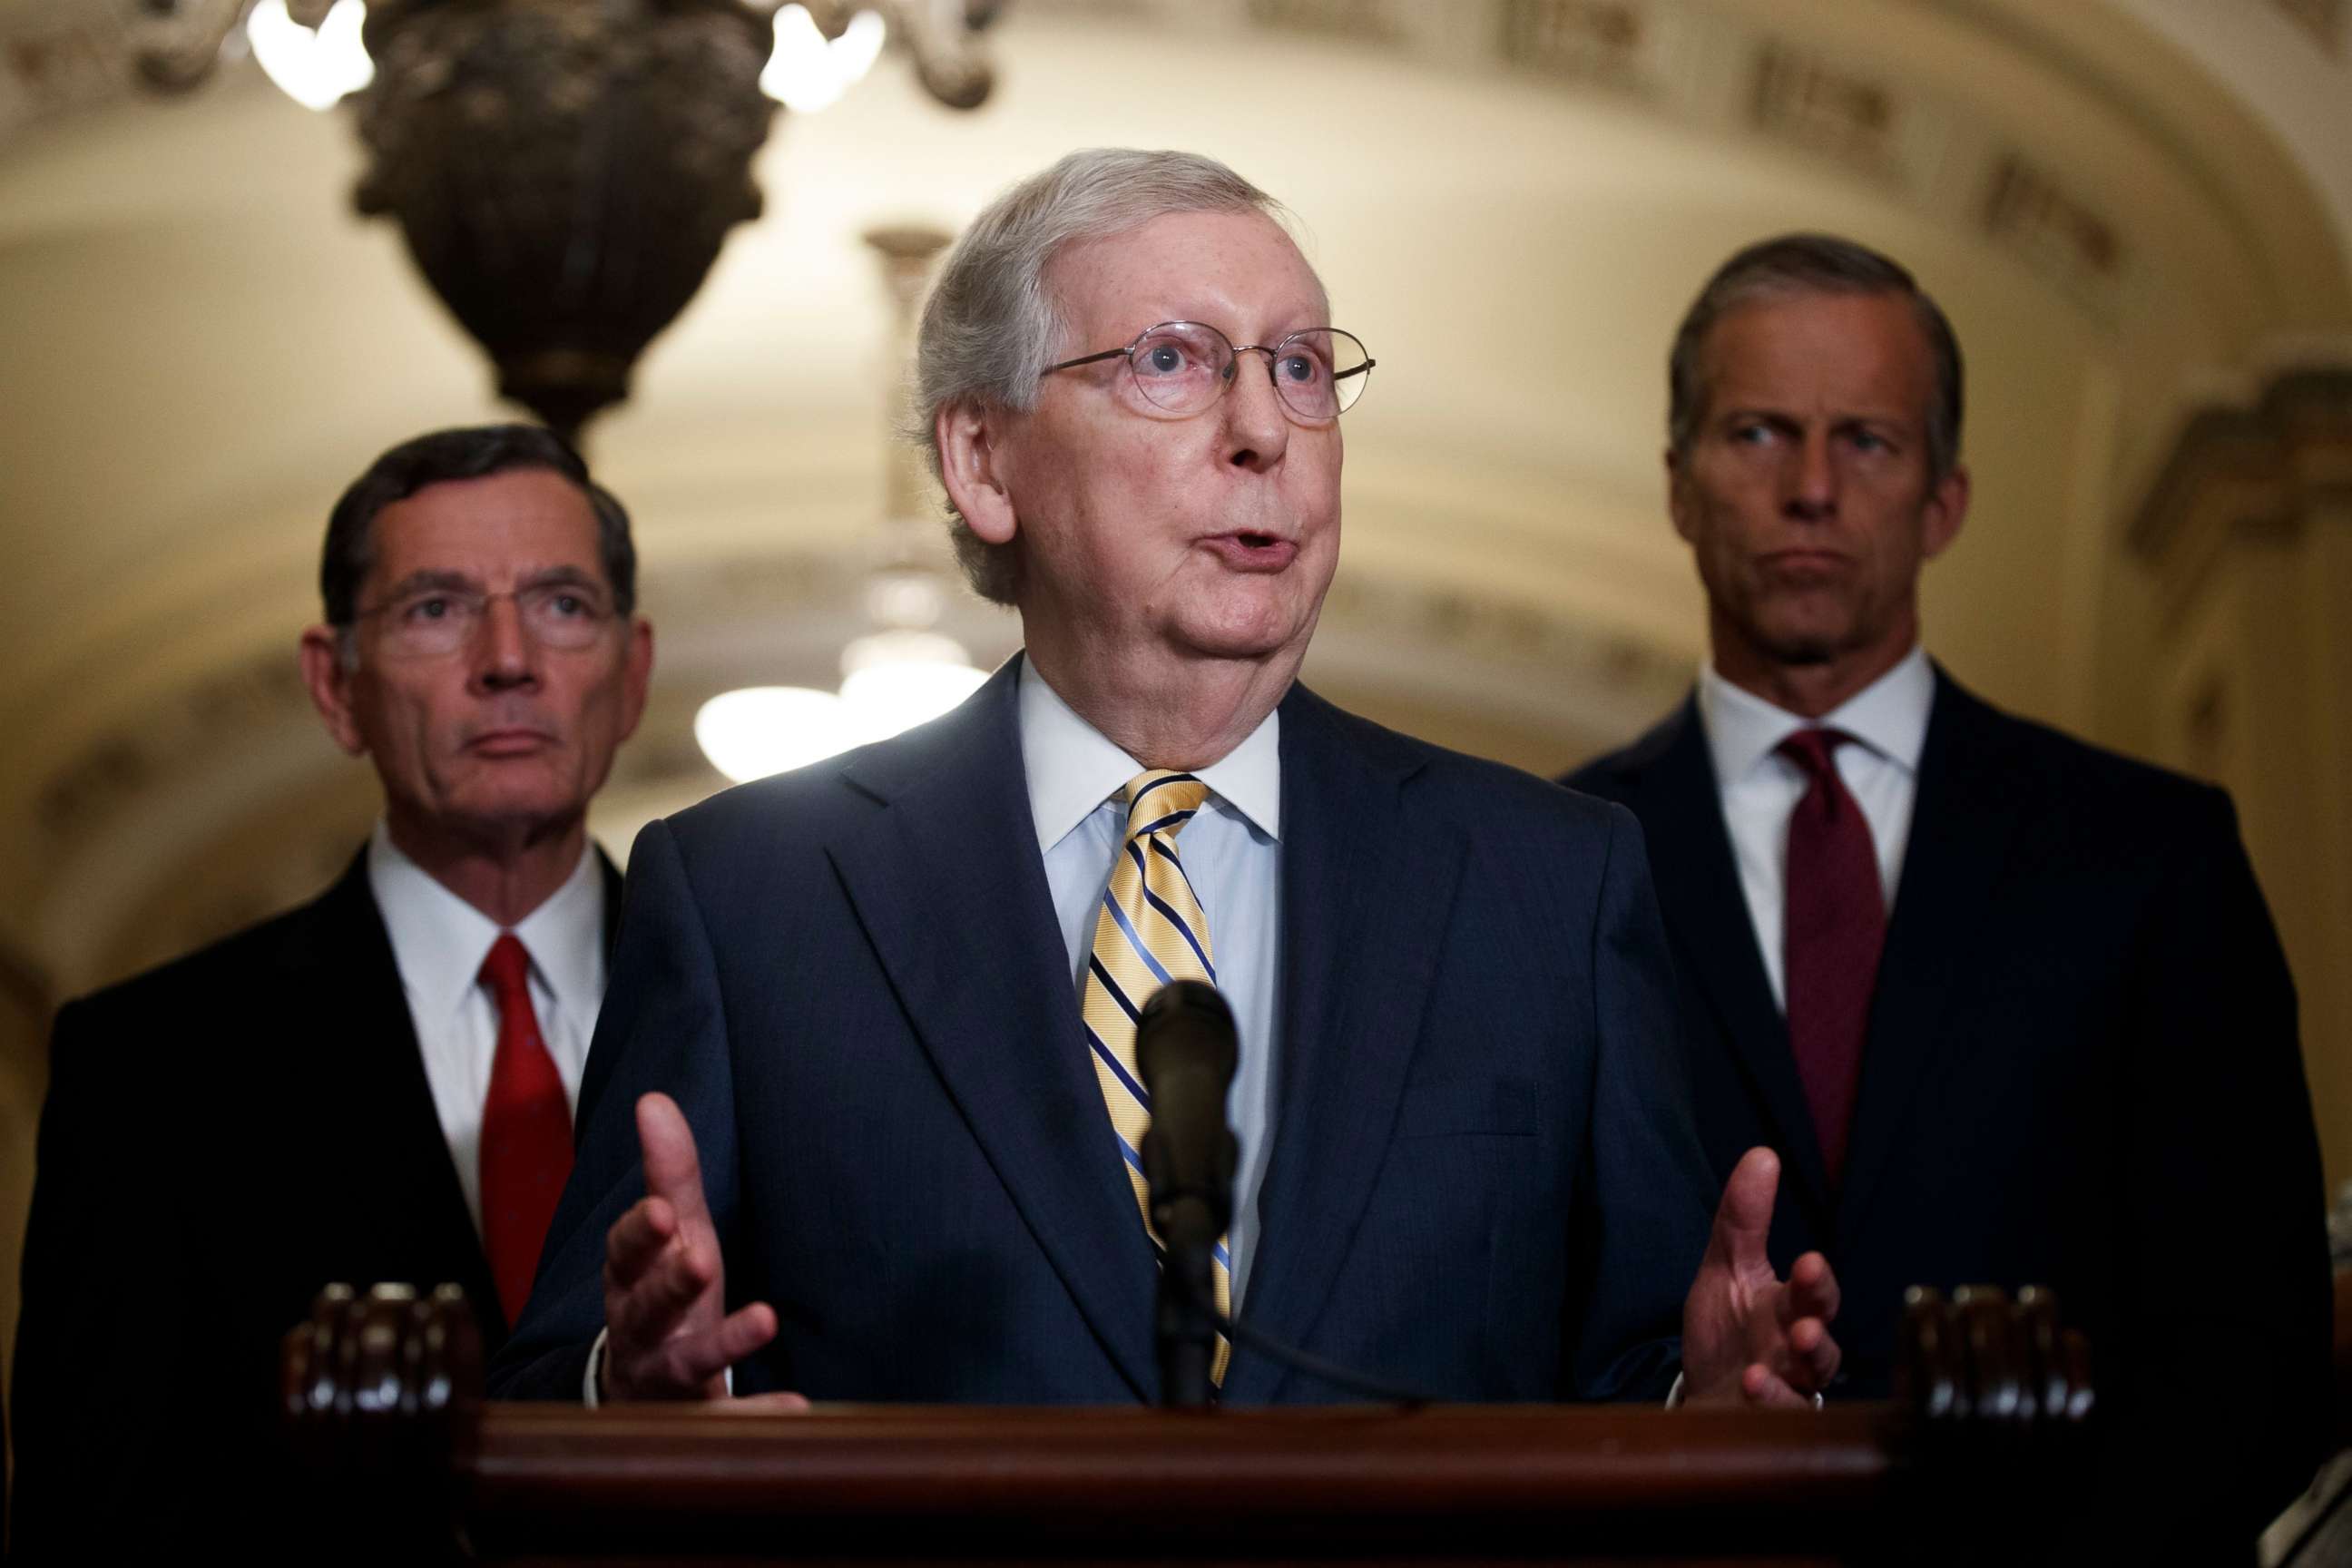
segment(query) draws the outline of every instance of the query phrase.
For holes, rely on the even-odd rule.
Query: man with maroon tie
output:
[[[2052,1285],[2095,1353],[2117,1489],[2172,1547],[2199,1533],[2242,1556],[2256,1528],[2308,1479],[2324,1415],[2330,1321],[2320,1173],[2288,972],[2223,794],[1996,711],[1932,663],[1919,642],[1918,574],[1959,531],[1970,489],[1959,459],[1961,358],[1949,321],[1901,266],[1848,240],[1796,234],[1753,246],[1723,264],[1685,317],[1670,359],[1669,507],[1706,587],[1712,657],[1690,700],[1643,738],[1564,781],[1631,807],[1641,819],[1686,1007],[1702,1135],[1719,1173],[1755,1143],[1778,1148],[1786,1165],[1770,1244],[1778,1262],[1820,1248],[1844,1286],[1843,1393],[1885,1394],[1905,1286]]]
[[[532,426],[436,431],[390,449],[352,485],[331,515],[320,574],[326,618],[301,637],[301,670],[331,738],[373,765],[383,793],[382,818],[347,873],[316,901],[60,1011],[26,1253],[13,1425],[18,1444],[16,1550],[40,1559],[216,1542],[269,1557],[296,1489],[278,1472],[271,1393],[278,1342],[329,1281],[461,1283],[494,1349],[527,1299],[544,1233],[572,1163],[572,1110],[601,1001],[620,883],[586,834],[585,809],[644,708],[653,634],[634,610],[635,559],[626,514],[560,438]]]

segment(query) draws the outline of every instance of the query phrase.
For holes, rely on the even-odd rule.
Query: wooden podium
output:
[[[391,1286],[361,1295],[335,1287],[287,1341],[283,1391],[297,1445],[314,1477],[311,1512],[344,1539],[319,1539],[318,1555],[435,1560],[1122,1563],[1933,1562],[2021,1553],[2053,1500],[2076,1490],[2091,1392],[2081,1339],[2062,1331],[2046,1295],[1963,1291],[1951,1302],[1916,1291],[1906,1317],[1903,1398],[1820,1411],[1663,1410],[1621,1406],[1332,1406],[1178,1415],[1156,1410],[823,1406],[803,1415],[746,1415],[698,1405],[612,1407],[484,1403],[474,1321],[454,1287],[425,1297]]]

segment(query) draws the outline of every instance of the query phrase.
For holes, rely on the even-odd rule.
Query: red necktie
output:
[[[498,937],[481,968],[481,978],[490,988],[499,1014],[499,1030],[483,1115],[479,1150],[480,1196],[485,1246],[507,1323],[517,1323],[530,1289],[541,1246],[572,1165],[572,1148],[569,1107],[561,1077],[541,1037],[528,989],[529,955],[511,932]]]
[[[1787,844],[1784,938],[1786,1015],[1792,1052],[1832,1184],[1841,1180],[1885,924],[1883,892],[1869,824],[1834,766],[1833,749],[1853,738],[1832,730],[1808,729],[1789,736],[1777,749],[1805,771],[1810,784],[1790,815]]]

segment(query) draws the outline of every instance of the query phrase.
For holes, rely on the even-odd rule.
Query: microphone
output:
[[[1140,1150],[1152,1223],[1164,1248],[1156,1322],[1163,1406],[1204,1409],[1211,1402],[1218,1318],[1213,1302],[1213,1252],[1230,1224],[1238,1148],[1226,1119],[1226,1100],[1238,1058],[1235,1026],[1228,1005],[1213,985],[1178,979],[1148,999],[1139,1016],[1135,1050],[1153,1116]]]

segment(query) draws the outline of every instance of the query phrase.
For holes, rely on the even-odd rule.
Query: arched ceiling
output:
[[[642,361],[633,401],[591,429],[593,460],[635,512],[660,648],[656,709],[599,816],[607,837],[710,786],[685,731],[701,695],[753,679],[827,682],[876,535],[884,482],[887,305],[858,232],[881,220],[960,225],[1002,185],[1077,144],[1183,145],[1223,158],[1289,202],[1340,318],[1382,361],[1370,394],[1350,416],[1343,567],[1309,679],[1391,722],[1543,769],[1624,736],[1678,691],[1701,652],[1697,593],[1659,507],[1664,347],[1680,309],[1717,259],[1759,234],[1797,226],[1843,229],[1905,258],[1947,303],[1969,348],[1977,511],[1960,547],[1930,577],[1928,615],[1939,654],[2000,700],[2088,725],[2109,628],[2126,623],[2106,544],[2136,475],[2159,451],[2179,389],[2290,335],[2345,331],[2352,288],[2326,197],[2277,132],[2120,0],[2093,6],[2099,26],[2053,26],[2030,0],[1852,0],[1832,8],[1740,0],[1496,0],[1449,5],[1350,0],[1018,0],[993,36],[997,93],[970,116],[931,104],[891,58],[832,110],[778,119],[759,166],[768,213],[731,238],[699,298]],[[480,358],[415,277],[394,228],[351,213],[361,156],[344,117],[310,115],[237,64],[194,96],[164,102],[79,85],[0,100],[0,501],[16,566],[0,581],[0,936],[74,987],[315,884],[366,820],[366,779],[314,733],[290,675],[327,503],[375,450],[417,429],[498,416]],[[45,37],[99,0],[0,0],[0,45]],[[954,626],[984,656],[1011,647],[1011,621],[970,604]]]

